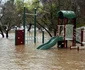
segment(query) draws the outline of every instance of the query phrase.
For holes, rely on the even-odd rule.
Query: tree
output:
[[[3,16],[3,10],[2,9],[3,5],[1,4],[2,2],[2,0],[0,0],[0,31],[3,38],[4,36],[4,35],[2,27],[2,21],[1,20]]]
[[[0,20],[2,20],[2,24],[4,29],[4,31],[6,34],[6,38],[8,38],[8,33],[12,27],[19,23],[19,17],[20,17],[18,13],[17,12],[16,7],[14,3],[14,0],[9,0],[11,1],[7,1],[4,5],[3,10],[3,18]]]
[[[54,37],[56,35],[57,27],[57,16],[56,16],[58,11],[62,9],[65,10],[70,10],[71,8],[70,4],[71,6],[71,1],[69,0],[62,0],[64,1],[60,0],[33,0],[32,4],[29,6],[31,7],[30,10],[33,14],[33,12],[32,12],[35,7],[37,8],[37,26],[41,26],[42,27],[47,31],[50,36],[52,36],[51,32],[54,32]],[[27,8],[29,9],[28,6]],[[31,19],[32,21],[32,16]],[[68,5],[68,6],[67,7],[67,5]]]

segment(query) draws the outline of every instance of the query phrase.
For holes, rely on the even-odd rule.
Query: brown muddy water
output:
[[[48,50],[40,50],[36,49],[38,45],[39,47],[40,43],[36,44],[33,44],[33,42],[27,44],[23,46],[24,45],[16,46],[15,46],[14,42],[14,38],[13,40],[10,36],[9,39],[4,38],[0,38],[0,70],[85,70],[85,50],[82,50],[78,51],[75,49],[76,50],[64,49],[57,49],[56,45],[52,48]]]

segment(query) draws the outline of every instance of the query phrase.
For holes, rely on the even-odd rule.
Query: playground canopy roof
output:
[[[59,12],[58,10],[57,17],[62,19],[64,18],[73,19],[71,18],[76,18],[76,14],[72,11],[70,11],[60,10]]]

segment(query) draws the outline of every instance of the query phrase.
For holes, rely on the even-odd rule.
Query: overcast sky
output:
[[[8,0],[2,0],[2,5],[3,4]],[[0,1],[1,1],[1,0],[0,0]]]
[[[0,1],[2,1],[2,5],[3,4],[8,1],[6,0],[1,0]],[[28,2],[26,1],[32,2],[34,0],[23,0],[21,1]]]

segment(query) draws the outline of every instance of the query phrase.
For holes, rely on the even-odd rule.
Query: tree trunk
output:
[[[30,31],[32,24],[29,24],[28,31]]]
[[[54,29],[54,36],[56,36],[56,31],[58,30]]]
[[[8,34],[9,30],[7,30],[6,33],[6,38],[8,38]]]
[[[4,39],[4,34],[1,27],[0,28],[1,34]]]

